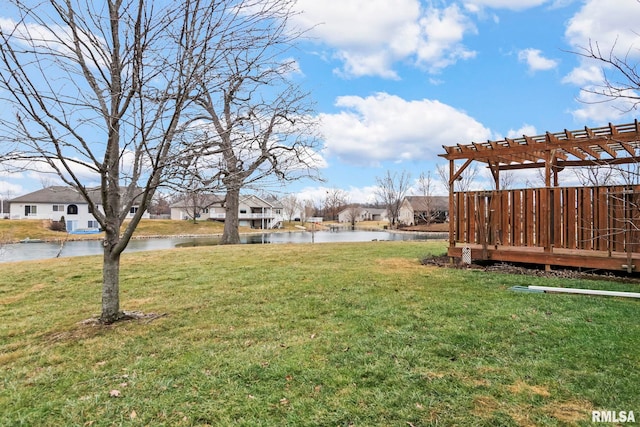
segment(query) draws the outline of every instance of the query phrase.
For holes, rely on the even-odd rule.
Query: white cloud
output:
[[[22,186],[8,181],[0,180],[0,200],[10,199],[18,196],[24,193],[24,190]]]
[[[633,108],[632,103],[628,100],[622,98],[614,99],[605,98],[601,95],[588,91],[591,90],[600,90],[592,86],[585,86],[580,92],[578,99],[582,105],[571,112],[577,122],[586,123],[593,121],[597,123],[616,122],[634,118],[630,112]],[[607,100],[607,102],[602,101]]]
[[[590,40],[598,43],[606,55],[612,49],[615,54],[624,56],[627,52],[633,56],[638,57],[640,52],[628,51],[630,46],[639,44],[637,29],[637,24],[640,19],[640,8],[637,2],[630,1],[614,2],[607,0],[587,0],[579,12],[570,20],[565,33],[568,41],[572,46],[587,48]]]
[[[507,134],[508,139],[509,138],[520,138],[524,135],[529,136],[534,136],[538,135],[538,131],[536,130],[535,126],[527,124],[523,124],[523,126],[516,130],[510,129]]]
[[[522,10],[543,5],[551,2],[548,0],[469,0],[464,3],[466,8],[470,10],[480,10],[483,8],[517,10]]]
[[[337,98],[336,105],[343,111],[333,114],[321,114],[322,132],[325,138],[326,154],[351,164],[377,166],[386,161],[399,162],[418,160],[433,160],[437,154],[442,154],[442,145],[452,145],[487,139],[491,136],[491,131],[463,112],[436,100],[407,101],[399,97],[383,93],[378,94],[364,98],[357,96],[345,96]]]
[[[602,83],[604,79],[604,75],[601,67],[600,67],[595,64],[583,64],[582,66],[574,68],[570,73],[563,78],[562,82],[580,86],[588,85],[596,83]]]
[[[346,77],[375,76],[394,79],[399,77],[393,68],[394,63],[408,60],[431,71],[436,72],[460,59],[466,59],[475,55],[462,45],[463,36],[476,30],[468,19],[455,4],[439,10],[430,5],[423,9],[419,0],[343,0],[339,2],[320,2],[316,0],[298,0],[298,8],[303,12],[295,17],[295,25],[304,28],[312,28],[309,34],[311,38],[336,50],[335,57],[344,63],[338,72]]]
[[[539,49],[528,48],[518,52],[518,59],[522,62],[527,64],[531,72],[540,71],[544,71],[556,68],[559,63],[555,60],[549,59],[544,57]]]
[[[457,6],[453,5],[442,10],[436,9],[429,9],[420,21],[420,27],[424,36],[418,40],[417,57],[418,64],[423,65],[435,73],[460,59],[468,59],[475,56],[475,52],[466,49],[461,42],[467,32],[476,32],[475,28]]]

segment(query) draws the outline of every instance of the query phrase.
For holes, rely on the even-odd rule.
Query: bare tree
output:
[[[0,28],[0,97],[13,116],[3,115],[0,123],[4,141],[4,159],[25,168],[47,168],[82,195],[105,233],[103,263],[102,308],[100,319],[103,323],[111,323],[124,317],[119,300],[120,257],[161,182],[168,172],[174,170],[174,155],[186,151],[176,146],[182,115],[193,99],[201,76],[216,64],[211,49],[236,36],[234,22],[245,20],[232,1],[204,2],[196,0],[167,2],[107,0],[101,3],[84,0],[51,0],[35,4],[21,0],[9,0],[19,15],[14,22],[3,21]],[[87,175],[98,181],[101,194],[99,205],[88,195]],[[124,220],[134,203],[140,206],[133,218],[123,227]]]
[[[421,172],[417,180],[417,188],[420,195],[425,196],[432,196],[434,191],[434,179],[431,171],[426,172],[428,173]]]
[[[637,46],[619,47],[617,40],[610,47],[603,49],[597,41],[590,40],[588,46],[581,48],[574,53],[601,66],[603,81],[599,84],[583,87],[582,91],[596,96],[592,103],[615,102],[615,107],[625,113],[637,110],[640,105],[640,74],[639,63],[637,59]],[[604,167],[595,163],[594,166],[579,170],[575,173],[581,181],[599,185],[614,183],[618,181],[629,185],[640,181],[640,165],[637,161],[627,164]]]
[[[222,201],[213,194],[195,190],[197,191],[186,191],[183,197],[184,210],[188,218],[192,220],[195,225],[203,212],[205,212],[217,202],[221,202]]]
[[[279,200],[282,205],[284,217],[287,218],[288,222],[291,222],[295,214],[301,211],[302,205],[297,196],[293,194],[290,194]]]
[[[217,64],[215,71],[201,76],[200,92],[194,103],[193,116],[190,129],[195,136],[193,150],[200,154],[193,158],[200,162],[200,171],[209,169],[209,182],[220,182],[225,194],[225,222],[221,244],[240,243],[238,213],[241,190],[259,182],[263,188],[267,179],[283,182],[316,175],[315,154],[318,143],[316,123],[310,98],[294,81],[298,63],[285,55],[302,33],[291,29],[289,21],[293,14],[294,0],[273,1],[269,0],[251,0],[251,9],[260,8],[260,14],[255,17],[257,25],[251,26],[251,31],[227,41],[217,53]]]
[[[575,168],[571,168],[572,171],[578,179],[582,186],[596,186],[611,185],[615,184],[616,172],[616,168],[609,165],[599,166],[590,166]]]
[[[357,204],[352,203],[346,207],[345,218],[347,222],[351,225],[352,229],[354,229],[357,222],[360,220],[363,210],[361,206]]]
[[[424,208],[415,212],[414,224],[423,223],[429,226],[436,218],[434,206],[433,192],[434,180],[431,170],[426,173],[422,172],[417,180],[418,191],[424,199],[420,205]]]
[[[618,49],[617,41],[607,49],[603,50],[598,42],[590,40],[588,46],[580,48],[575,54],[587,59],[592,60],[601,65],[603,80],[600,85],[595,85],[582,88],[583,91],[597,96],[601,100],[596,102],[602,102],[602,100],[615,100],[626,101],[627,105],[623,112],[629,112],[637,108],[640,103],[640,96],[638,92],[640,89],[640,73],[638,67],[638,62],[633,60],[634,52],[637,48],[631,45],[628,49]],[[618,50],[623,54],[617,54]]]
[[[326,196],[324,200],[323,205],[324,217],[329,220],[338,220],[338,214],[347,204],[348,197],[347,193],[343,190],[337,188],[333,188],[326,191]]]
[[[499,190],[508,190],[513,188],[515,181],[515,174],[511,171],[501,171],[499,175]],[[496,191],[496,182],[493,180],[491,180],[491,189]]]
[[[479,169],[475,163],[465,169],[458,179],[455,183],[455,191],[460,192],[465,192],[469,191],[474,181],[479,173]],[[437,165],[436,170],[441,181],[445,188],[449,190],[449,171],[447,166],[443,165]]]
[[[379,202],[387,209],[391,227],[393,228],[397,227],[400,214],[400,209],[403,201],[409,189],[410,179],[410,174],[404,170],[400,174],[388,171],[385,176],[376,178],[377,186],[376,195]]]

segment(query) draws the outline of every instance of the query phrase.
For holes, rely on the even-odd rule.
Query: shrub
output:
[[[49,229],[53,231],[57,231],[66,232],[66,222],[64,216],[62,216],[59,221],[56,221],[52,220],[49,226]]]

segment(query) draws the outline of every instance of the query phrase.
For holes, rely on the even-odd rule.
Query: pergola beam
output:
[[[621,163],[619,159],[626,159],[631,158],[640,161],[640,157],[637,153],[640,148],[640,125],[637,120],[633,123],[620,125],[610,124],[606,127],[592,129],[587,127],[582,130],[570,131],[566,129],[562,132],[556,133],[547,132],[543,135],[533,136],[525,136],[515,139],[507,137],[503,140],[444,147],[446,152],[440,156],[450,160],[471,160],[486,163],[493,168],[497,167],[502,170],[537,167],[543,167],[546,162],[550,161],[558,165],[585,165],[590,163],[597,164],[617,164],[632,163],[626,160]],[[609,158],[603,158],[602,153],[608,154]],[[530,165],[542,162],[541,166]],[[550,153],[554,153],[552,157],[548,157]]]

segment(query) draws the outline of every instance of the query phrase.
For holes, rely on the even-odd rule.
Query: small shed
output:
[[[549,269],[553,266],[562,266],[612,270],[640,271],[640,186],[632,183],[627,185],[564,187],[560,186],[560,172],[571,167],[609,167],[618,165],[637,165],[640,171],[640,125],[637,120],[631,123],[561,132],[463,145],[444,146],[446,153],[440,155],[449,161],[449,206],[450,218],[448,256],[462,257],[463,249],[472,259],[543,264]],[[455,191],[455,183],[473,162],[480,162],[490,170],[495,182],[495,191]],[[502,171],[544,168],[545,187],[500,190],[500,175]]]

